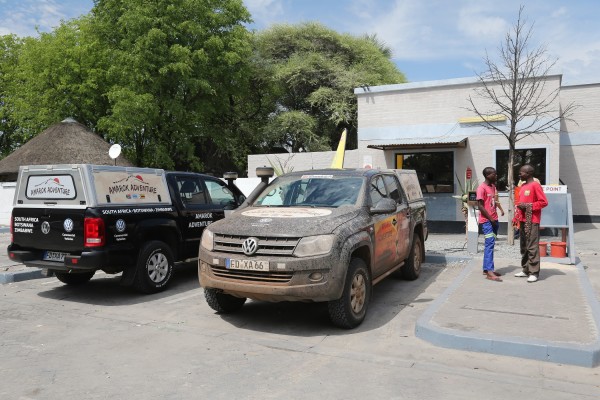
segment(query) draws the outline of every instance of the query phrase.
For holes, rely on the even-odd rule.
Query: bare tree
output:
[[[520,6],[517,22],[507,33],[499,49],[499,60],[495,61],[486,53],[484,60],[486,71],[477,75],[480,85],[468,99],[470,105],[467,109],[475,113],[481,120],[480,124],[486,128],[500,133],[505,136],[509,144],[508,170],[509,210],[508,218],[510,222],[514,215],[514,181],[513,172],[515,148],[518,141],[535,134],[545,134],[559,131],[561,120],[570,120],[576,106],[573,103],[561,106],[558,101],[560,88],[546,90],[547,77],[557,60],[549,56],[545,45],[529,50],[529,42],[532,36],[533,24],[528,26],[523,16],[524,6]],[[500,126],[492,115],[503,115],[509,123],[509,129],[505,126]],[[514,233],[509,224],[508,239],[510,245],[514,244]],[[476,98],[485,100],[476,104]]]

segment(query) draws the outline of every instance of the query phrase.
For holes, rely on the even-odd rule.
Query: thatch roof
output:
[[[82,163],[104,165],[114,165],[114,160],[109,157],[108,152],[111,145],[99,136],[91,131],[86,127],[72,119],[67,119],[48,128],[27,142],[0,161],[0,181],[16,181],[19,167],[23,165],[62,164],[73,164]],[[134,166],[130,162],[120,155],[117,159],[117,165],[126,166]]]

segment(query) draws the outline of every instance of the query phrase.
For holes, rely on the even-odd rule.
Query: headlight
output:
[[[301,239],[296,248],[293,254],[298,257],[303,257],[320,255],[329,253],[334,242],[335,236],[333,235],[322,235],[316,236],[305,237]]]
[[[207,227],[203,232],[201,239],[201,246],[207,250],[211,252],[214,248],[214,235]]]

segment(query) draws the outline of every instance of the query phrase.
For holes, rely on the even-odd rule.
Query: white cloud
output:
[[[459,16],[457,23],[457,30],[465,35],[466,40],[480,42],[484,42],[490,39],[496,40],[502,37],[508,30],[511,24],[507,22],[503,17],[489,15],[489,9],[481,7],[479,9],[470,6],[460,9]]]
[[[260,26],[265,27],[273,23],[280,22],[281,17],[284,15],[284,10],[282,0],[244,0],[244,4],[250,12],[255,23]]]

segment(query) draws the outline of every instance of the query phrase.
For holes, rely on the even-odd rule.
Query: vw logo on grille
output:
[[[126,224],[124,220],[122,219],[120,219],[116,221],[116,230],[120,233],[126,230]]]
[[[242,249],[245,255],[252,255],[257,251],[258,247],[258,239],[252,237],[247,239],[242,243]]]
[[[70,232],[73,230],[74,226],[73,220],[69,218],[66,218],[63,224],[64,229],[66,232]]]
[[[44,221],[41,225],[41,229],[42,233],[47,234],[50,232],[50,225],[48,221]]]

